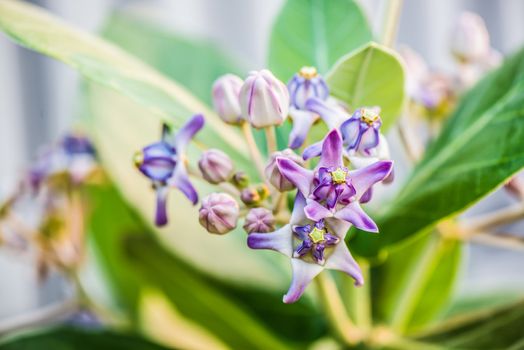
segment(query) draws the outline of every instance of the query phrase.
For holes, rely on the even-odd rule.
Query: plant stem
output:
[[[471,236],[469,240],[470,242],[485,245],[487,245],[499,248],[513,250],[521,252],[524,252],[524,238],[514,236],[509,234],[481,232],[478,232]]]
[[[399,20],[401,12],[403,0],[389,0],[386,10],[385,17],[383,23],[382,43],[386,46],[391,47],[393,46],[397,32]]]
[[[471,219],[464,220],[462,224],[465,231],[464,235],[465,237],[473,235],[479,231],[481,232],[493,228],[493,227],[511,223],[524,218],[524,203],[520,203],[507,207],[491,213],[481,215]]]
[[[356,328],[349,317],[346,312],[341,298],[334,281],[329,273],[326,271],[315,278],[319,295],[326,312],[328,320],[333,330],[340,339],[347,345],[355,345],[363,339],[363,332]]]
[[[250,154],[256,166],[259,173],[260,179],[263,181],[265,177],[264,172],[264,168],[265,170],[263,159],[257,146],[255,140],[251,131],[250,125],[248,123],[244,122],[241,127],[243,134],[248,146]]]
[[[275,127],[273,126],[269,126],[265,128],[264,127],[265,132],[268,154],[271,154],[277,151],[277,143],[275,133]]]

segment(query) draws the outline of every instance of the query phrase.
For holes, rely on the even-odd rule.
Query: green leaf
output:
[[[354,0],[288,0],[277,18],[272,31],[269,48],[269,67],[280,79],[287,80],[303,66],[315,66],[322,73],[326,73],[333,63],[341,56],[373,39],[371,30],[362,11]]]
[[[180,83],[207,104],[211,106],[211,87],[214,81],[220,76],[227,73],[237,74],[241,76],[245,75],[245,69],[240,69],[238,64],[211,43],[204,40],[185,40],[148,18],[141,18],[138,14],[134,14],[125,11],[115,13],[107,22],[102,31],[102,36],[153,67],[162,73]]]
[[[282,292],[277,293],[245,286],[231,284],[205,274],[171,254],[157,243],[150,234],[150,230],[133,209],[126,204],[121,196],[113,186],[90,186],[88,193],[93,212],[90,221],[90,234],[94,236],[97,250],[103,261],[107,277],[119,299],[128,301],[130,293],[133,297],[144,288],[154,288],[163,292],[175,306],[180,314],[211,332],[225,343],[234,348],[283,348],[278,336],[298,344],[305,344],[326,334],[325,320],[319,312],[306,298],[293,305],[282,304]],[[132,311],[136,312],[136,305],[132,305]]]
[[[461,317],[443,324],[421,338],[424,341],[436,343],[450,349],[462,349],[466,350],[487,349],[495,349],[518,350],[524,348],[524,334],[521,327],[524,323],[524,302],[521,302],[486,312],[479,313],[474,317],[465,318]]]
[[[127,53],[101,39],[94,37],[67,24],[37,7],[24,2],[9,0],[3,0],[0,4],[0,28],[19,44],[63,62],[78,70],[83,76],[131,98],[151,112],[147,121],[158,126],[161,120],[170,121],[176,129],[180,127],[189,116],[195,113],[204,113],[207,124],[203,131],[198,134],[197,139],[207,146],[222,148],[236,158],[248,162],[244,144],[232,128],[226,128],[216,115],[183,88]]]
[[[400,58],[394,51],[375,43],[370,43],[340,58],[327,75],[326,80],[331,90],[332,95],[347,103],[351,109],[366,106],[380,106],[381,114],[383,124],[382,129],[387,130],[400,114],[404,105],[405,96],[404,81],[404,72]]]
[[[367,234],[358,233],[351,242],[352,248],[361,255],[375,255],[383,248],[407,238],[445,218],[458,214],[494,190],[524,166],[524,108],[524,50],[520,52],[505,62],[502,67],[491,73],[466,95],[436,141],[429,149],[423,160],[417,165],[412,174],[395,199],[378,210],[378,225],[382,233],[374,236]]]
[[[419,330],[443,314],[444,308],[451,297],[461,264],[462,244],[456,240],[444,239],[437,233],[431,232],[389,252],[387,259],[383,264],[373,268],[373,292],[374,310],[378,319],[390,325],[396,330],[403,333]]]
[[[61,327],[42,331],[35,333],[24,334],[20,336],[11,337],[0,345],[0,350],[39,350],[43,349],[66,350],[91,350],[95,349],[100,350],[167,350],[168,348],[155,344],[138,336],[130,334],[119,333],[110,330],[90,329],[84,329],[68,327]]]

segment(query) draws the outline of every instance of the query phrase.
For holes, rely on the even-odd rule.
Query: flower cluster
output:
[[[242,131],[259,174],[256,180],[246,174],[251,169],[237,169],[232,159],[223,151],[216,149],[205,150],[198,161],[198,171],[188,171],[185,150],[187,143],[204,124],[202,116],[194,116],[175,136],[165,125],[161,141],[147,146],[135,156],[135,162],[140,171],[152,181],[158,197],[156,224],[161,226],[167,222],[166,202],[167,188],[172,187],[179,188],[194,205],[199,198],[189,180],[188,173],[217,187],[217,192],[210,193],[202,199],[198,218],[200,223],[209,233],[223,235],[241,225],[248,235],[247,244],[251,249],[271,249],[284,254],[290,258],[293,271],[293,282],[283,301],[290,304],[299,298],[310,281],[325,268],[343,271],[354,279],[357,286],[363,284],[363,277],[344,240],[351,226],[370,232],[378,232],[378,227],[360,206],[372,199],[372,188],[376,183],[392,180],[392,169],[387,142],[380,130],[382,124],[379,107],[358,107],[352,113],[339,101],[330,95],[329,87],[314,67],[303,67],[286,85],[267,70],[250,72],[245,80],[228,73],[215,81],[212,91],[213,104],[218,115],[225,123]],[[293,124],[286,149],[278,149],[274,138],[275,128],[287,121]],[[268,156],[264,165],[261,151],[257,148],[250,128],[266,130]],[[308,145],[308,134],[315,124],[323,121],[330,130],[322,140]]]

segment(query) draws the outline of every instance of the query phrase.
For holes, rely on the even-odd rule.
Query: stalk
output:
[[[241,127],[245,140],[246,140],[251,157],[254,162],[259,174],[261,181],[265,178],[264,170],[265,168],[262,156],[257,146],[249,125],[248,123],[244,122]]]

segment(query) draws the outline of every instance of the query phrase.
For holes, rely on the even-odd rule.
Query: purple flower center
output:
[[[335,208],[337,204],[348,205],[352,198],[356,193],[356,191],[352,184],[348,174],[348,169],[344,167],[320,167],[313,183],[314,187],[312,194],[313,195],[313,199],[325,205],[330,210]]]
[[[378,145],[379,141],[379,131],[382,123],[379,114],[372,109],[364,108],[360,108],[347,120],[341,125],[340,129],[343,139],[344,145],[347,151],[355,150],[358,151],[363,151],[367,153]]]
[[[322,265],[325,263],[325,248],[336,245],[340,240],[337,236],[330,233],[325,225],[323,219],[313,224],[309,224],[302,226],[297,226],[293,227],[293,232],[298,239],[302,241],[297,247],[294,252],[294,257],[299,258],[306,258],[309,252],[315,262]]]
[[[164,182],[171,177],[177,162],[177,153],[174,147],[166,142],[161,141],[147,146],[141,151],[137,152],[134,156],[134,163],[142,173],[150,179],[154,181]]]

